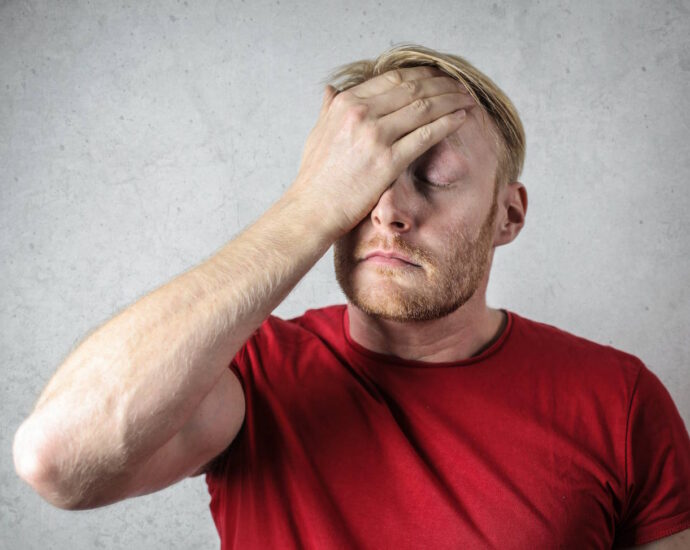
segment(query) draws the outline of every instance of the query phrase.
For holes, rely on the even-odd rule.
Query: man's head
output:
[[[465,85],[478,105],[468,110],[467,118],[461,127],[413,162],[385,191],[368,217],[335,244],[335,276],[349,301],[364,312],[376,317],[403,322],[429,320],[447,315],[468,302],[487,281],[494,247],[514,240],[523,223],[526,200],[525,188],[517,182],[524,160],[525,139],[523,127],[512,103],[492,81],[460,57],[440,53],[418,46],[404,45],[391,49],[372,61],[366,60],[343,66],[330,76],[329,82],[342,91],[392,69],[423,65],[434,66]],[[407,257],[413,265],[389,265],[364,258],[377,249]]]
[[[493,81],[460,56],[438,52],[422,46],[410,44],[404,44],[389,49],[374,60],[361,60],[338,67],[326,80],[340,91],[346,90],[374,77],[394,69],[417,66],[433,66],[465,85],[469,92],[484,110],[492,124],[487,128],[497,150],[498,164],[496,174],[497,185],[502,186],[518,180],[523,168],[525,156],[525,132],[520,118],[512,102]]]

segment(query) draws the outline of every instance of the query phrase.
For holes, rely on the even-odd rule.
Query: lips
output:
[[[375,262],[395,265],[396,264],[408,264],[416,267],[420,267],[413,262],[410,258],[402,254],[390,251],[377,250],[369,253],[364,257],[364,260],[370,260]]]

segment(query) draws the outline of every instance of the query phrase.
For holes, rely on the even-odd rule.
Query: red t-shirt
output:
[[[224,548],[466,549],[607,548],[640,544],[690,528],[690,440],[682,418],[662,382],[634,356],[508,312],[508,323],[500,337],[479,355],[458,362],[434,363],[408,360],[369,351],[351,339],[345,305],[312,310],[290,321],[270,316],[245,344],[230,365],[241,381],[246,399],[246,418],[234,442],[216,460],[207,475],[211,511]]]

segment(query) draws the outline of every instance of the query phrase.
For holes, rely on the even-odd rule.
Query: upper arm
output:
[[[229,446],[239,431],[244,420],[245,412],[245,399],[241,384],[236,374],[230,369],[225,369],[217,382],[182,429],[138,468],[129,481],[124,498],[138,496],[158,491],[187,477],[201,473],[206,465]]]

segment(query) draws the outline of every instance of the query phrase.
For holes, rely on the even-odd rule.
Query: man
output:
[[[67,509],[89,508],[156,491],[188,476],[206,473],[214,518],[224,548],[608,548],[652,543],[649,548],[686,548],[690,523],[690,441],[682,419],[662,383],[634,356],[486,305],[485,296],[494,249],[515,239],[524,224],[528,195],[518,179],[524,159],[524,131],[513,105],[494,83],[463,59],[420,47],[400,46],[372,61],[349,64],[332,77],[341,84],[327,87],[317,123],[307,140],[298,177],[285,194],[255,223],[208,260],[130,306],[84,340],[60,367],[15,437],[14,454],[18,473],[52,504]],[[315,309],[287,322],[269,314],[334,243],[336,277],[348,299],[347,305]]]

